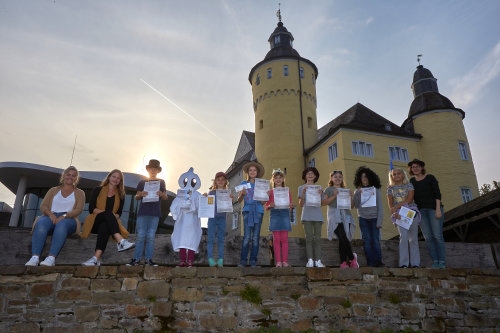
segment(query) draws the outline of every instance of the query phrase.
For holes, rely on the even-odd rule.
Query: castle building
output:
[[[376,172],[381,178],[383,195],[388,182],[388,175],[391,159],[394,167],[401,167],[407,170],[407,163],[415,158],[425,161],[428,172],[436,176],[440,184],[445,212],[471,200],[479,195],[476,176],[463,121],[466,112],[455,107],[449,99],[439,93],[436,79],[429,70],[420,65],[416,69],[411,87],[414,95],[407,118],[400,126],[383,117],[362,104],[357,103],[321,128],[317,128],[316,108],[317,104],[316,88],[318,69],[313,62],[300,56],[293,46],[293,36],[284,26],[280,19],[277,26],[269,38],[270,50],[263,59],[252,68],[248,78],[252,88],[255,119],[255,134],[244,130],[233,162],[227,171],[231,188],[246,178],[241,169],[245,162],[255,159],[264,165],[266,173],[263,177],[269,179],[273,169],[281,168],[286,174],[286,186],[290,188],[294,202],[298,206],[297,189],[303,182],[301,175],[305,166],[315,166],[321,174],[318,183],[325,189],[329,180],[329,172],[342,169],[346,186],[352,189],[355,171],[360,166],[367,166]],[[388,206],[384,199],[384,220],[382,232],[383,238],[390,238],[398,234],[390,219]],[[240,208],[237,204],[232,219],[233,233],[240,234]],[[291,237],[304,237],[304,231],[300,223],[292,227]],[[262,236],[268,235],[269,214],[265,214],[261,231]],[[297,207],[296,215],[300,222],[301,208]],[[322,235],[326,236],[326,224],[324,222]],[[326,207],[324,207],[324,217],[326,223]]]

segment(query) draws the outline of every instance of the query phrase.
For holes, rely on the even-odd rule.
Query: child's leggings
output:
[[[275,259],[276,262],[287,262],[288,256],[288,231],[284,230],[286,231],[273,231],[273,243]]]
[[[189,262],[193,262],[194,260],[195,251],[186,249],[184,248],[180,248],[179,250],[180,258],[180,262],[186,262],[186,252],[187,254],[187,261]]]

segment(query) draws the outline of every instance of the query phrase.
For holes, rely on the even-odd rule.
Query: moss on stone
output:
[[[246,285],[244,290],[240,291],[240,295],[242,299],[247,301],[253,304],[260,305],[262,302],[262,297],[260,296],[260,292],[258,288],[250,286],[251,285]]]

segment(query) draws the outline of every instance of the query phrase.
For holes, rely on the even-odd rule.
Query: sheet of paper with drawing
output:
[[[337,208],[342,209],[351,209],[351,202],[350,189],[338,188],[337,201]]]
[[[398,214],[400,215],[400,219],[396,220],[395,223],[396,224],[408,230],[413,222],[416,212],[417,211],[407,208],[409,207],[402,206],[399,211]]]
[[[215,214],[215,196],[213,195],[209,195],[207,196],[200,196],[199,199],[198,217],[201,218],[213,218]]]
[[[242,184],[235,186],[235,190],[236,192],[240,192],[244,189],[249,189],[251,188],[251,184],[249,183],[244,183],[246,184]]]
[[[290,199],[289,188],[287,187],[278,187],[273,189],[274,196],[274,200],[275,208],[281,209],[285,208],[289,208],[290,204]]]
[[[364,208],[371,207],[375,207],[376,205],[376,191],[375,187],[368,187],[366,188],[361,188],[361,206]]]
[[[307,185],[306,187],[305,206],[309,206],[320,207],[321,205],[322,189],[320,185]]]
[[[216,190],[216,191],[217,213],[228,212],[233,212],[233,209],[232,200],[230,196],[231,194],[231,190],[227,189],[225,190]]]
[[[270,181],[266,179],[255,178],[255,186],[254,191],[253,200],[260,201],[268,201],[269,199],[268,193],[269,189]]]
[[[147,196],[143,198],[143,202],[155,202],[159,201],[159,197],[157,194],[158,191],[160,191],[160,181],[147,181],[149,182],[145,182],[144,189],[144,191],[148,192]]]

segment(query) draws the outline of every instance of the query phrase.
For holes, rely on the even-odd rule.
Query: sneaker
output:
[[[38,266],[39,262],[39,256],[32,256],[28,262],[26,262],[25,266]]]
[[[408,266],[406,265],[401,265],[400,268],[408,268]]]
[[[238,267],[242,268],[246,267],[246,264],[241,263],[237,265],[239,266]]]
[[[323,268],[326,266],[320,261],[322,260],[319,260],[315,261],[315,266],[319,268]]]
[[[146,259],[145,261],[145,265],[150,266],[158,267],[157,266],[159,265],[155,263],[151,260],[153,259]]]
[[[357,254],[353,252],[353,256],[354,256],[353,260],[351,260],[349,265],[350,265],[351,268],[359,268],[360,266],[358,262],[357,261]]]
[[[440,261],[439,263],[438,261],[438,265],[437,268],[442,268],[442,269],[446,268],[445,263]]]
[[[420,266],[418,265],[414,265],[410,267],[414,268],[420,268]]]
[[[276,267],[282,267],[282,263],[281,262],[277,262],[276,265]]]
[[[140,261],[136,259],[131,259],[130,263],[127,263],[126,266],[136,266],[140,264]]]
[[[94,256],[88,260],[82,263],[83,266],[100,266],[101,262]]]
[[[47,256],[40,264],[42,266],[55,266],[55,257],[51,256]]]
[[[314,263],[312,258],[309,258],[307,263],[306,266],[307,268],[311,268],[314,267]]]
[[[217,266],[219,267],[223,267],[223,259],[219,258],[217,261]]]
[[[210,258],[208,259],[209,267],[212,267],[216,265],[216,263],[214,259],[212,258]]]
[[[122,239],[117,245],[117,248],[118,252],[121,252],[129,249],[134,247],[135,245],[135,243],[130,242],[127,240],[126,239]]]
[[[193,262],[191,261],[187,261],[186,266],[186,267],[190,268],[193,267]]]
[[[343,262],[340,264],[340,268],[349,268],[350,267],[348,263],[347,265],[347,262],[343,261],[345,262]]]
[[[282,266],[283,264],[283,267],[290,267],[290,266],[287,262],[283,262]]]
[[[184,262],[180,262],[178,266],[177,264],[177,267],[186,267],[187,265],[187,263],[183,261]]]

